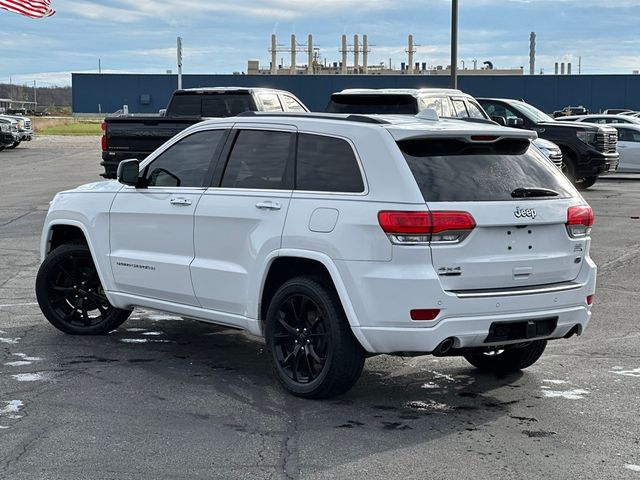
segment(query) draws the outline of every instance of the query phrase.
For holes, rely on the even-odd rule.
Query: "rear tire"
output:
[[[335,291],[314,278],[303,276],[294,278],[286,282],[278,289],[270,302],[266,317],[265,332],[267,350],[276,376],[285,390],[296,396],[315,399],[332,397],[344,393],[356,383],[361,374],[364,365],[365,351],[354,337],[339,300]]]
[[[576,187],[580,190],[585,190],[589,188],[595,184],[597,182],[598,178],[597,176],[592,176],[590,177],[586,177],[576,184]]]
[[[481,370],[496,373],[506,373],[515,372],[526,368],[534,364],[541,356],[546,348],[547,340],[532,341],[528,346],[517,348],[513,348],[501,351],[482,353],[475,353],[465,354],[464,357],[470,364]]]
[[[36,280],[36,295],[41,311],[52,325],[65,333],[77,335],[99,335],[106,334],[120,326],[129,316],[132,311],[115,308],[109,302],[103,289],[89,249],[85,244],[64,244],[52,251],[45,259],[38,272]]]
[[[19,141],[17,142],[15,142],[11,145],[6,148],[10,149],[14,149],[19,146],[21,142]]]
[[[563,156],[563,172],[578,190],[585,190],[595,184],[598,178],[597,176],[583,177],[577,178],[577,168],[575,156],[571,151],[564,149],[562,150]]]

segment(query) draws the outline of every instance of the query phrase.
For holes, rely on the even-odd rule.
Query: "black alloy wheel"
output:
[[[277,378],[285,389],[294,395],[306,398],[326,398],[336,396],[349,390],[357,381],[363,369],[365,357],[365,351],[354,337],[335,290],[319,278],[303,276],[288,280],[275,293],[269,305],[265,322],[265,338],[270,360]]]
[[[41,266],[36,281],[36,295],[42,312],[53,325],[64,332],[72,334],[104,334],[116,328],[128,318],[130,311],[115,308],[109,303],[102,286],[88,247],[80,244],[67,244],[56,249],[49,254]]]
[[[302,294],[288,296],[286,301],[281,304],[277,312],[278,319],[273,336],[276,357],[280,370],[293,381],[304,384],[309,383],[318,378],[325,368],[330,349],[329,337],[322,311],[318,305],[309,296]]]

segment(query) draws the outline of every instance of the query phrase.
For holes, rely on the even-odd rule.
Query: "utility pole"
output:
[[[457,58],[458,36],[458,0],[452,0],[451,30],[451,88],[457,89]]]
[[[181,37],[177,37],[177,55],[178,77],[178,83],[177,87],[178,89],[182,89],[182,39]]]
[[[101,59],[99,58],[98,60],[99,74],[101,74]]]
[[[579,56],[579,62],[578,69],[578,73],[581,74],[581,56]]]
[[[34,80],[33,83],[34,102],[34,112],[37,106],[37,93],[36,80]]]

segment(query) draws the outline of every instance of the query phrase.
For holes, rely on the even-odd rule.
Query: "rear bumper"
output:
[[[358,322],[352,326],[354,334],[369,353],[421,352],[431,354],[445,339],[452,338],[456,349],[496,345],[486,341],[491,325],[496,322],[517,322],[557,317],[557,326],[550,334],[540,338],[561,338],[577,326],[580,333],[587,327],[591,316],[590,308],[587,304],[587,296],[595,294],[596,278],[596,266],[590,258],[586,256],[578,277],[572,282],[573,288],[548,291],[546,288],[506,295],[504,290],[492,294],[477,296],[465,296],[459,293],[443,291],[438,277],[431,266],[394,268],[391,262],[336,262],[348,292],[358,292],[358,297],[349,296]],[[441,311],[434,321],[412,321],[409,314],[411,309],[437,309]],[[522,343],[523,338],[510,341],[501,341],[500,345]]]
[[[550,335],[536,338],[541,339],[562,338],[578,325],[581,333],[587,326],[591,316],[589,308],[585,305],[558,310],[553,309],[506,315],[488,315],[446,318],[431,328],[391,328],[359,327],[355,337],[361,336],[366,339],[370,353],[389,353],[406,352],[431,353],[446,339],[453,338],[453,349],[458,349],[522,343],[525,339],[496,342],[485,342],[492,324],[499,322],[525,321],[553,317],[558,317],[557,327]]]

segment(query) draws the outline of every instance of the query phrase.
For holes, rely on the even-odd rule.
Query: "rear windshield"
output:
[[[243,112],[255,110],[254,103],[252,97],[249,93],[237,93],[229,94],[225,93],[223,94],[180,94],[174,96],[168,108],[168,116],[185,117],[228,117],[237,115]]]
[[[416,115],[419,111],[417,103],[417,99],[410,95],[351,95],[342,94],[338,95],[333,95],[324,112],[331,113],[366,114],[409,114]]]
[[[501,201],[518,200],[511,195],[517,189],[541,188],[556,191],[558,196],[535,197],[535,199],[548,199],[569,198],[574,195],[574,189],[565,177],[552,163],[533,148],[528,140],[501,140],[490,145],[480,145],[455,139],[410,139],[397,142],[410,168],[426,202]]]

